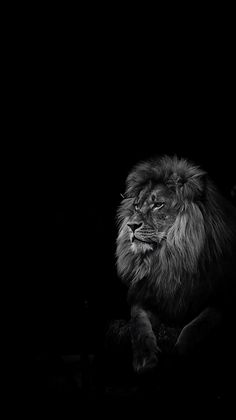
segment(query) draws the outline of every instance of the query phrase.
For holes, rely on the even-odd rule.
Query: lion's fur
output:
[[[130,301],[142,302],[156,308],[160,316],[171,322],[181,322],[186,319],[188,315],[192,316],[213,300],[222,303],[224,296],[229,296],[235,274],[236,215],[235,209],[228,201],[223,198],[205,172],[195,165],[184,159],[164,156],[141,163],[134,167],[127,179],[127,186],[124,199],[118,210],[119,233],[117,240],[117,268],[120,276],[129,288],[128,294]],[[164,185],[172,195],[178,214],[160,246],[153,250],[146,244],[142,253],[132,252],[127,224],[132,216],[132,208],[134,200],[140,192],[149,185],[159,185]]]

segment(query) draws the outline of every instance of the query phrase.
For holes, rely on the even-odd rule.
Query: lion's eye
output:
[[[158,210],[162,208],[165,204],[164,202],[157,202],[153,204],[153,208],[154,210]]]
[[[134,206],[135,211],[138,211],[139,209],[138,205],[136,203]]]

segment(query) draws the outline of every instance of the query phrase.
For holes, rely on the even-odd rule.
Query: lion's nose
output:
[[[139,224],[135,223],[129,223],[127,224],[133,232],[136,232],[134,231],[138,229],[144,224],[142,223],[137,223]]]

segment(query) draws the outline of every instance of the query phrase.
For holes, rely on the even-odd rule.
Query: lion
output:
[[[235,289],[236,211],[232,204],[223,197],[205,171],[193,163],[183,158],[163,156],[139,163],[132,169],[126,181],[126,190],[117,213],[119,230],[117,240],[116,257],[118,275],[128,288],[128,303],[131,309],[131,317],[128,325],[131,338],[133,358],[133,367],[135,372],[142,373],[157,366],[161,349],[157,339],[160,328],[164,325],[178,332],[174,344],[174,350],[179,354],[187,354],[222,323],[234,301]]]

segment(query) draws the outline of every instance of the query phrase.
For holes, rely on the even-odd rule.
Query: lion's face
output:
[[[129,200],[129,214],[125,221],[126,225],[124,229],[128,231],[130,242],[130,247],[133,253],[151,251],[161,245],[162,241],[166,240],[169,229],[173,224],[180,210],[180,206],[173,193],[165,186],[160,184],[153,187],[148,186],[143,188],[137,195],[137,196]]]

